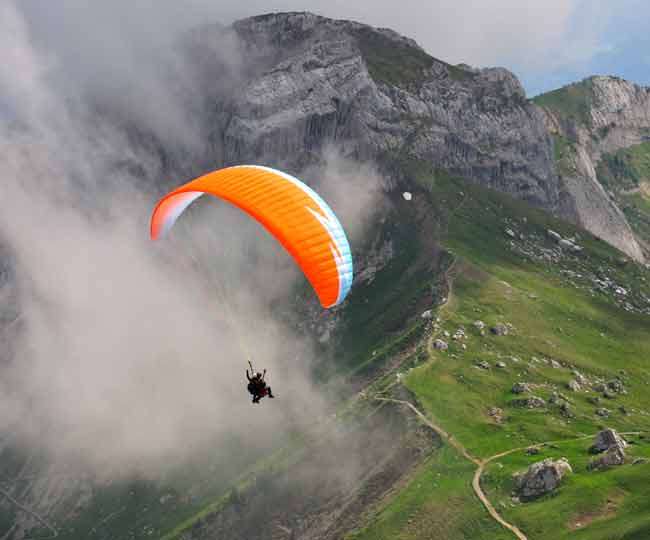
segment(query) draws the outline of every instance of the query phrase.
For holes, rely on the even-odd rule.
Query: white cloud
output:
[[[414,39],[434,56],[451,63],[463,62],[478,66],[491,65],[519,65],[543,69],[587,59],[598,50],[600,33],[611,9],[603,0],[549,0],[545,2],[534,2],[518,0],[419,0],[391,1],[359,0],[352,2],[341,0],[326,2],[318,0],[279,0],[273,1],[249,0],[238,4],[224,5],[222,15],[227,20],[260,13],[285,10],[312,11],[329,17],[351,19],[376,26],[388,27]]]
[[[388,27],[415,39],[433,55],[451,63],[465,62],[474,65],[519,65],[542,69],[584,60],[599,50],[601,33],[614,8],[604,0],[549,0],[542,2],[515,0],[355,0],[271,0],[216,1],[212,0],[161,1],[155,2],[118,0],[108,3],[91,3],[81,0],[65,0],[45,4],[37,0],[24,0],[22,7],[45,41],[53,42],[81,63],[105,68],[108,60],[111,70],[125,73],[133,68],[138,51],[152,52],[172,38],[180,28],[188,28],[200,23],[222,22],[229,23],[238,18],[276,11],[310,11],[329,17],[355,20],[376,26]]]

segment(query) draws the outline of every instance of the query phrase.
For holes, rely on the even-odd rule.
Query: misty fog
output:
[[[204,172],[193,158],[206,154],[191,75],[177,56],[177,37],[196,19],[170,16],[171,11],[161,10],[161,19],[146,19],[152,10],[135,7],[126,19],[116,18],[120,12],[66,1],[60,8],[39,2],[40,18],[34,16],[35,3],[0,3],[0,119],[0,160],[2,164],[0,242],[10,255],[14,273],[9,285],[17,299],[18,320],[12,327],[13,355],[0,368],[0,432],[11,433],[23,444],[103,477],[134,472],[158,474],[162,468],[187,461],[208,447],[218,450],[220,443],[237,437],[263,447],[269,434],[309,426],[325,412],[325,402],[308,374],[315,359],[310,339],[293,331],[270,307],[277,301],[286,302],[302,279],[289,256],[257,223],[225,203],[213,199],[194,204],[168,237],[155,243],[149,240],[148,217],[163,189],[189,180],[186,174]],[[306,172],[331,205],[352,238],[359,238],[382,189],[373,170],[344,162],[332,151],[323,155],[323,166]],[[269,382],[281,399],[253,407],[246,391],[244,373],[249,358],[269,372]],[[83,29],[93,15],[107,24]],[[233,61],[227,46],[219,52]]]

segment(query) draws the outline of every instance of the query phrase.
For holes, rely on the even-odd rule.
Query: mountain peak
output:
[[[423,51],[416,41],[388,28],[378,28],[354,21],[328,18],[311,12],[304,11],[302,12],[275,12],[253,16],[236,21],[232,26],[240,35],[249,37],[254,34],[265,34],[272,35],[277,42],[285,43],[291,40],[295,41],[307,39],[317,34],[326,34],[330,32],[338,32],[343,39],[357,32],[366,32],[378,34],[393,42]]]

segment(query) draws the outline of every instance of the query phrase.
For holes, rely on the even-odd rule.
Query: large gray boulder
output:
[[[612,446],[603,454],[590,462],[588,466],[588,470],[611,468],[609,467],[623,465],[625,462],[625,454],[623,449],[617,446]]]
[[[556,489],[559,485],[563,477],[568,473],[573,472],[569,463],[564,457],[556,461],[550,458],[533,464],[524,472],[516,473],[514,477],[515,481],[515,489],[517,494],[522,501],[531,500],[535,499]]]
[[[610,428],[608,428],[599,432],[595,437],[592,445],[590,448],[590,452],[595,453],[599,453],[607,451],[612,448],[616,448],[624,452],[627,445],[626,441],[614,430]]]
[[[494,335],[500,336],[504,336],[508,334],[508,328],[505,324],[499,323],[498,323],[489,329]]]
[[[433,343],[433,345],[434,349],[444,351],[448,349],[448,343],[443,340],[439,339],[436,339]]]

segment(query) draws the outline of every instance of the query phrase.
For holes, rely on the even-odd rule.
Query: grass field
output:
[[[449,351],[433,351],[429,360],[406,373],[405,383],[425,413],[459,441],[473,456],[484,459],[503,451],[545,441],[560,441],[537,457],[518,451],[489,465],[481,483],[498,511],[534,539],[578,538],[601,539],[646,538],[650,528],[650,490],[647,486],[648,465],[628,465],[606,472],[587,472],[589,439],[573,440],[608,426],[623,431],[650,431],[650,317],[626,312],[602,295],[591,295],[567,281],[557,266],[536,264],[514,253],[504,227],[515,227],[526,236],[543,233],[548,226],[566,236],[575,232],[572,227],[497,194],[448,180],[429,184],[429,195],[448,220],[448,232],[443,244],[459,258],[454,270],[453,293],[447,305],[440,311],[439,337],[463,327],[468,338],[459,341],[449,340]],[[511,534],[491,522],[469,487],[474,466],[447,445],[444,454],[434,456],[399,494],[350,537],[356,540],[373,538],[430,539],[432,530],[439,531],[438,538],[512,538]],[[553,496],[529,503],[511,504],[512,473],[541,458],[567,456],[575,472]],[[581,255],[580,268],[614,266],[620,254],[580,231],[587,252]],[[513,406],[512,384],[519,381],[532,384],[531,393],[546,400],[547,406],[536,410]],[[590,401],[601,395],[592,388],[597,380],[611,380],[618,375],[624,381],[628,394],[603,399],[597,406]],[[648,273],[639,267],[616,267],[616,279],[631,289],[642,284]],[[487,324],[510,323],[513,329],[507,336],[481,335],[472,323],[479,319]],[[581,392],[572,392],[566,387],[576,369],[593,383]],[[650,448],[645,439],[635,438],[629,456],[647,456]],[[612,411],[607,419],[594,414],[602,406]],[[548,403],[553,391],[563,396],[556,404]],[[487,413],[492,408],[501,409],[499,421]],[[479,361],[488,361],[490,369],[477,368]],[[496,368],[496,361],[504,362],[505,368]]]

